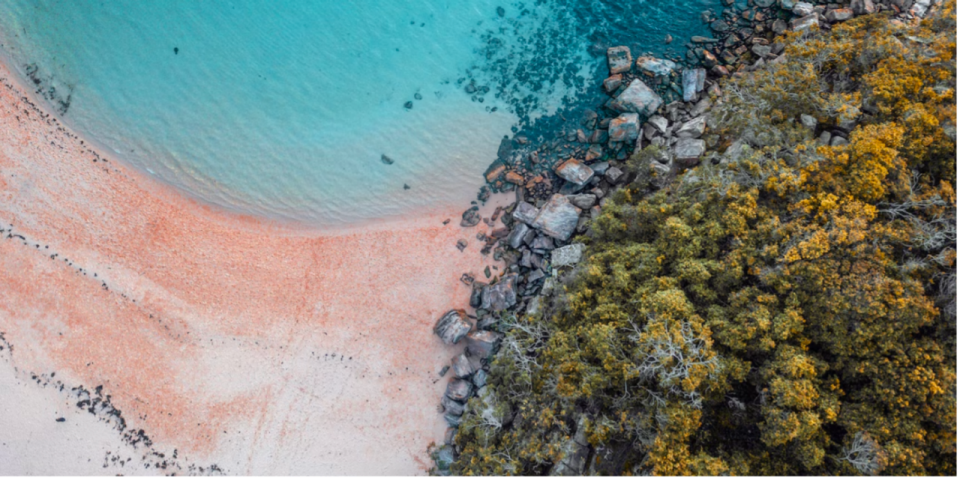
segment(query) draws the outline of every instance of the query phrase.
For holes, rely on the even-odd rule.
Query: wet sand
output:
[[[460,205],[401,221],[324,234],[222,212],[194,201],[95,150],[32,100],[5,66],[0,66],[0,332],[6,345],[0,352],[0,367],[13,369],[16,379],[0,380],[0,398],[9,399],[29,385],[43,390],[45,399],[0,408],[0,472],[86,473],[90,465],[77,458],[92,452],[59,453],[51,449],[48,465],[29,462],[45,448],[64,441],[56,426],[68,426],[81,442],[85,432],[103,442],[105,429],[117,437],[113,447],[119,455],[163,454],[171,469],[163,470],[139,461],[119,465],[100,455],[86,457],[104,473],[181,473],[209,471],[212,464],[228,473],[283,474],[407,474],[424,472],[429,465],[425,450],[430,441],[441,441],[445,425],[436,405],[447,380],[436,374],[454,353],[432,335],[432,325],[443,311],[466,306],[470,289],[458,280],[465,271],[479,276],[490,260],[478,254],[481,244],[473,237],[487,226],[464,229],[459,226]],[[75,405],[78,386],[91,391],[99,386],[125,420],[125,433],[141,429],[152,443],[125,444],[115,421],[74,420],[73,415],[92,413]],[[471,244],[463,254],[454,246],[461,237]],[[49,412],[52,403],[70,404]]]

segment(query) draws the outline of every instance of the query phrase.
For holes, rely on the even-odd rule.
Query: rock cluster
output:
[[[717,146],[718,137],[710,134],[712,103],[722,96],[718,82],[723,77],[742,74],[784,60],[784,46],[775,39],[787,30],[816,31],[860,15],[889,10],[901,21],[922,16],[941,2],[937,0],[855,0],[845,3],[786,0],[752,0],[744,4],[723,0],[727,7],[719,16],[707,10],[702,16],[714,32],[714,38],[694,37],[687,44],[686,58],[663,59],[641,54],[635,61],[628,46],[617,46],[606,49],[609,76],[601,84],[610,99],[597,111],[587,110],[577,128],[563,138],[572,145],[560,146],[562,140],[547,141],[534,148],[523,135],[502,143],[497,159],[486,172],[487,185],[477,197],[482,201],[493,191],[516,191],[517,202],[490,218],[480,218],[476,206],[464,213],[462,225],[467,228],[482,221],[492,226],[498,219],[504,225],[485,237],[484,253],[492,253],[506,264],[501,275],[486,283],[471,278],[470,306],[477,310],[473,317],[462,311],[450,311],[439,319],[434,331],[448,345],[466,339],[466,350],[452,359],[453,376],[441,401],[449,428],[444,443],[435,456],[441,475],[456,456],[454,438],[468,399],[475,397],[478,413],[485,417],[493,412],[495,398],[486,387],[488,365],[507,329],[501,326],[504,316],[537,315],[560,277],[576,267],[583,257],[584,245],[569,242],[586,231],[588,220],[597,217],[610,194],[620,185],[649,180],[651,186],[662,187],[679,172],[709,160],[719,163],[750,153],[752,147],[739,141],[729,146],[723,156],[705,152]],[[800,117],[801,122],[822,144],[843,145],[856,120],[829,128],[811,117]],[[583,472],[585,455],[580,426],[554,471],[561,474]],[[638,173],[625,173],[624,161],[639,150],[645,150]],[[511,420],[510,412],[495,418],[505,425]]]

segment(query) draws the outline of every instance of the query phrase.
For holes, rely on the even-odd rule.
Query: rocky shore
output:
[[[719,140],[712,130],[711,107],[723,100],[722,78],[740,75],[786,59],[779,36],[789,31],[804,33],[830,29],[834,25],[863,14],[886,14],[892,22],[911,22],[926,15],[939,4],[938,0],[854,0],[847,2],[803,2],[791,0],[750,0],[746,7],[724,0],[728,8],[718,14],[707,10],[701,16],[715,34],[712,38],[694,37],[686,44],[686,55],[670,59],[641,55],[635,58],[627,46],[613,46],[606,51],[609,76],[599,85],[610,98],[590,111],[559,139],[535,145],[522,135],[502,142],[499,157],[486,172],[487,185],[477,196],[481,202],[493,191],[515,191],[516,202],[484,219],[472,208],[465,212],[460,226],[470,228],[481,222],[495,227],[489,235],[480,235],[481,251],[506,264],[500,275],[481,279],[465,274],[463,282],[471,288],[469,308],[448,311],[435,323],[434,332],[446,345],[467,344],[440,375],[452,374],[439,405],[448,426],[443,445],[432,451],[438,473],[446,475],[457,456],[456,437],[460,418],[472,396],[477,398],[484,414],[506,426],[512,413],[497,409],[491,394],[485,393],[489,367],[504,333],[524,315],[539,311],[543,301],[581,259],[584,246],[570,241],[588,230],[590,219],[596,218],[613,190],[636,179],[625,160],[650,145],[656,145],[657,157],[649,162],[651,186],[662,187],[674,177],[706,161],[722,162],[722,156],[704,156]],[[574,435],[563,458],[554,468],[554,474],[580,474],[584,471],[586,442]],[[802,117],[804,125],[819,133],[820,144],[845,144],[849,128],[824,129]]]

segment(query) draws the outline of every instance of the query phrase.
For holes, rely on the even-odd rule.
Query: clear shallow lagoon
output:
[[[665,52],[664,35],[676,37],[671,47],[680,54],[689,35],[708,33],[698,14],[707,7],[718,11],[719,0],[532,0],[513,2],[491,0],[223,1],[168,0],[164,1],[6,0],[0,3],[0,29],[5,53],[74,128],[133,165],[199,199],[236,211],[329,226],[400,216],[416,209],[452,205],[465,207],[482,183],[482,173],[496,156],[501,139],[518,131],[563,129],[554,113],[598,100],[600,80],[606,71],[602,47],[629,44],[636,55],[644,51]],[[471,82],[480,90],[472,95],[464,91]],[[384,154],[396,161],[388,166],[380,160]]]

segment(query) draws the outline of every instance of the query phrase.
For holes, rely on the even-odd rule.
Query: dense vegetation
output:
[[[576,450],[575,436],[590,443],[586,472],[610,474],[956,474],[955,131],[955,1],[948,1],[939,17],[906,27],[879,15],[863,16],[811,37],[790,36],[785,60],[728,82],[712,113],[709,132],[715,150],[702,165],[672,178],[659,177],[651,164],[662,152],[650,146],[630,159],[637,179],[617,193],[583,239],[589,256],[570,280],[557,286],[538,315],[512,318],[483,397],[471,399],[456,441],[462,453],[451,471],[460,474],[543,474]],[[849,129],[849,144],[829,146],[816,142],[818,130]],[[802,123],[801,114],[817,119],[816,132]]]

